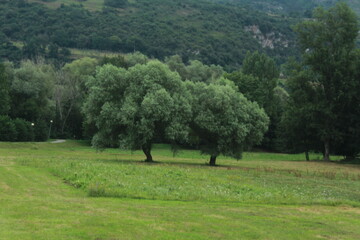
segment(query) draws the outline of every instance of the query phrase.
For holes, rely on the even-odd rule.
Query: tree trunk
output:
[[[217,155],[211,155],[209,165],[212,166],[216,166],[216,161]]]
[[[72,110],[73,106],[74,103],[72,101],[65,117],[62,119],[61,117],[62,122],[61,129],[61,134],[65,133],[64,132],[65,127],[67,120],[69,117]]]
[[[305,153],[306,161],[310,161],[309,154],[308,150],[307,152],[306,150]]]
[[[324,145],[324,159],[322,160],[326,161],[330,161],[330,145],[329,140],[325,140]]]
[[[151,144],[147,144],[149,143],[145,144],[142,147],[142,149],[146,157],[145,162],[153,162],[153,159],[151,153]]]

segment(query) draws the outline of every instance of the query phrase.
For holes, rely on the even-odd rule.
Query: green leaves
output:
[[[218,156],[216,155],[222,154],[238,158],[240,158],[243,149],[259,143],[268,126],[269,120],[263,109],[260,109],[258,105],[249,101],[241,94],[235,90],[230,86],[222,85],[187,82],[187,88],[191,93],[192,97],[193,117],[190,125],[193,131],[198,137],[198,143],[203,153]]]
[[[10,82],[5,71],[5,67],[1,62],[0,64],[0,115],[4,115],[7,114],[10,108],[10,98],[9,94],[10,86]]]
[[[89,95],[84,106],[84,112],[88,122],[93,122],[97,127],[98,131],[93,140],[94,146],[101,147],[107,144],[133,150],[142,148],[147,156],[150,155],[151,145],[154,141],[168,141],[174,144],[190,142],[189,137],[190,131],[199,141],[195,144],[200,144],[204,153],[215,154],[223,154],[240,158],[243,149],[260,142],[268,124],[268,118],[262,109],[255,103],[249,102],[243,95],[239,93],[230,81],[223,79],[217,81],[213,84],[207,84],[200,82],[183,82],[178,74],[172,71],[164,64],[158,61],[151,61],[142,65],[138,64],[126,70],[109,65],[98,68],[95,77],[89,80],[87,84],[89,88]]]
[[[94,121],[98,128],[99,132],[96,136],[94,143],[102,143],[101,138],[109,138],[104,132],[110,132],[113,139],[117,139],[118,145],[123,148],[136,149],[140,148],[144,145],[148,146],[156,139],[166,139],[172,141],[178,141],[186,139],[187,133],[187,123],[190,117],[191,109],[186,97],[186,92],[182,82],[178,74],[170,71],[166,65],[157,61],[152,61],[143,65],[138,64],[126,70],[109,65],[105,65],[97,70],[97,75],[87,84],[90,88],[90,93],[84,106],[84,111],[87,116],[88,121]]]
[[[11,105],[11,116],[23,118],[29,121],[35,121],[52,117],[53,113],[53,106],[54,104],[51,98],[53,94],[54,86],[54,70],[52,66],[41,63],[36,64],[29,61],[21,62],[20,68],[15,69],[13,73],[14,77],[11,84],[11,88],[10,92],[12,101]]]
[[[294,88],[290,93],[290,98],[296,107],[289,106],[285,118],[292,127],[288,129],[291,134],[301,131],[297,138],[305,147],[317,150],[317,146],[310,139],[319,139],[323,142],[325,150],[324,159],[329,160],[329,145],[335,146],[336,152],[353,157],[360,152],[360,147],[347,148],[354,143],[359,143],[360,139],[358,134],[349,130],[347,126],[359,126],[358,108],[360,103],[358,99],[359,93],[359,84],[356,67],[358,62],[355,44],[359,29],[355,13],[344,3],[339,3],[334,7],[327,10],[319,8],[314,11],[314,20],[308,21],[298,24],[296,28],[303,53],[302,69],[298,69],[291,82],[290,88]]]

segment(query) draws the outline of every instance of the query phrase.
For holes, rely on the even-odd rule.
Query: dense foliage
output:
[[[262,147],[268,150],[278,150],[280,149],[276,146],[278,138],[277,133],[276,133],[282,112],[281,105],[280,93],[276,89],[278,86],[279,70],[274,61],[274,60],[264,54],[257,52],[252,53],[248,52],[244,60],[242,68],[240,70],[223,75],[227,78],[233,81],[238,88],[240,92],[244,94],[249,100],[257,102],[265,111],[271,120],[269,130],[266,134],[263,142],[262,143]]]
[[[155,140],[166,140],[173,143],[186,141],[188,132],[188,122],[190,121],[191,109],[189,101],[186,95],[185,87],[178,74],[173,72],[164,64],[156,61],[152,61],[144,65],[137,65],[127,70],[110,65],[105,65],[97,70],[96,76],[87,83],[90,91],[84,107],[84,112],[89,124],[93,123],[97,127],[96,134],[93,139],[93,144],[98,147],[117,146],[134,150],[142,148],[146,156],[146,161],[151,162],[152,161],[151,151],[151,147]]]
[[[312,16],[312,11],[317,7],[321,6],[327,9],[341,1],[339,0],[210,0],[210,1],[223,4],[239,6],[255,9],[259,11],[265,12],[269,14],[285,15],[293,17],[303,17],[308,18]],[[340,0],[346,3],[356,13],[360,16],[360,2],[355,0]]]
[[[0,64],[0,115],[4,115],[7,114],[10,108],[10,98],[9,94],[10,86],[10,82],[8,78],[7,74],[5,71],[5,66],[2,64]]]
[[[215,165],[217,156],[222,155],[234,157],[238,159],[242,158],[242,152],[252,146],[260,143],[268,127],[269,120],[263,109],[259,108],[258,104],[248,101],[243,95],[239,93],[235,87],[227,84],[211,84],[187,82],[187,88],[191,94],[191,100],[193,115],[190,123],[190,127],[192,131],[192,142],[196,144],[204,154],[210,154],[210,165]]]
[[[295,127],[289,128],[293,131],[303,129],[304,133],[299,139],[309,147],[309,132],[323,143],[324,160],[329,160],[329,156],[332,149],[348,158],[355,158],[360,151],[359,138],[360,121],[359,108],[360,104],[359,99],[360,90],[359,73],[359,51],[355,46],[355,42],[359,29],[356,15],[346,4],[340,3],[327,11],[321,8],[317,9],[314,13],[315,21],[306,21],[296,26],[303,57],[300,70],[296,72],[292,80],[292,86],[298,86],[291,91],[291,101],[299,107],[290,107],[290,122],[295,123]],[[296,117],[300,115],[300,119],[291,119]]]
[[[52,59],[66,60],[69,56],[68,48],[82,48],[128,52],[139,51],[149,56],[161,59],[178,53],[186,62],[190,59],[197,59],[207,64],[213,64],[225,66],[229,69],[235,69],[240,65],[248,50],[252,51],[259,50],[275,57],[278,61],[283,62],[290,54],[297,54],[294,45],[294,36],[290,27],[292,20],[285,17],[269,16],[263,13],[238,7],[215,4],[205,1],[188,0],[184,1],[157,0],[150,3],[144,0],[128,3],[123,10],[107,7],[95,12],[86,9],[78,5],[62,5],[56,9],[51,9],[41,4],[30,3],[22,0],[0,1],[0,38],[5,44],[0,45],[0,57],[18,61],[21,57],[32,58],[39,55]],[[262,47],[264,41],[270,42],[272,46]]]

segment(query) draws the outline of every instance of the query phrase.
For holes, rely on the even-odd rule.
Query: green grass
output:
[[[84,58],[82,57],[100,58],[107,56],[108,57],[114,57],[122,53],[118,53],[109,51],[100,50],[86,49],[80,49],[72,48],[70,49],[71,53],[71,58],[75,59]]]
[[[71,4],[81,4],[87,9],[91,11],[99,11],[101,10],[103,6],[104,0],[88,0],[81,2],[74,0],[59,0],[48,2],[44,2],[40,0],[29,0],[29,2],[35,2],[44,4],[50,8],[56,9],[57,8],[62,4],[70,5]]]
[[[68,141],[60,144],[42,143],[0,143],[0,239],[359,239],[360,235],[360,166],[316,161],[308,162],[302,161],[304,155],[295,155],[260,153],[246,153],[241,161],[220,157],[217,162],[222,166],[213,168],[206,166],[207,156],[200,155],[197,151],[183,150],[174,158],[166,145],[157,145],[152,153],[158,162],[154,164],[144,164],[142,153],[109,149],[104,152],[97,152],[84,142]],[[320,157],[313,154],[312,159]]]
[[[71,55],[70,58],[73,59],[77,59],[85,57],[96,58],[102,58],[106,56],[109,57],[113,57],[117,56],[123,53],[117,52],[107,51],[103,50],[85,49],[70,48]],[[13,41],[12,44],[17,47],[21,49],[24,45],[24,43],[20,41]]]

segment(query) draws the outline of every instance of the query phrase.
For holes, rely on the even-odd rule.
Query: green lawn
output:
[[[61,144],[41,143],[0,143],[0,239],[260,239],[360,239],[360,166],[316,161],[308,162],[302,161],[304,155],[292,155],[260,153],[246,153],[241,161],[219,157],[218,162],[221,166],[213,168],[206,166],[207,156],[202,156],[196,151],[184,150],[174,158],[166,145],[156,145],[153,154],[158,163],[146,164],[140,161],[144,158],[141,152],[131,152],[112,149],[100,153],[81,142],[69,141]],[[312,159],[320,157],[313,154]]]

